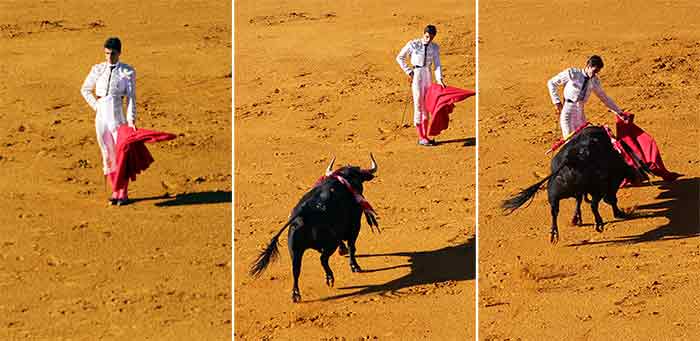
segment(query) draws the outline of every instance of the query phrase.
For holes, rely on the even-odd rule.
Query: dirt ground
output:
[[[393,1],[367,4],[319,1],[263,1],[235,4],[235,161],[234,270],[235,338],[240,339],[344,340],[401,339],[470,339],[475,333],[474,215],[475,109],[473,98],[457,104],[449,130],[437,138],[444,143],[432,148],[418,147],[414,128],[399,125],[410,122],[410,87],[394,58],[408,40],[418,37],[428,22],[438,26],[436,42],[440,45],[447,84],[474,89],[474,6],[460,1],[438,1],[429,6],[417,1]],[[371,233],[364,222],[358,243],[359,262],[365,273],[351,273],[346,258],[334,254],[329,261],[336,277],[335,288],[327,288],[316,251],[306,253],[300,280],[302,303],[291,303],[291,266],[286,247],[286,232],[280,240],[281,257],[258,280],[248,277],[248,267],[260,250],[281,227],[298,200],[322,174],[332,154],[338,157],[337,165],[352,164],[369,167],[369,152],[374,153],[379,166],[377,178],[365,185],[365,195],[379,213],[382,234]]]
[[[480,33],[479,188],[479,302],[480,338],[484,340],[690,340],[700,335],[700,299],[700,245],[699,240],[700,152],[699,137],[700,73],[700,22],[696,19],[700,6],[694,1],[676,1],[671,6],[652,1],[586,1],[497,1],[480,2]],[[601,205],[601,213],[607,224],[603,233],[594,232],[590,208],[583,208],[584,227],[568,226],[573,212],[573,200],[564,201],[559,217],[561,242],[554,247],[549,244],[549,210],[544,192],[539,193],[530,206],[505,218],[498,207],[503,200],[549,174],[549,157],[543,154],[560,135],[557,120],[547,93],[546,80],[570,65],[582,67],[590,54],[599,53],[607,64],[600,75],[605,91],[622,107],[636,115],[636,123],[655,137],[668,168],[686,175],[671,184],[654,177],[653,184],[623,189],[617,194],[622,207],[634,208],[632,220],[615,220],[608,205]],[[588,119],[597,124],[614,125],[614,118],[593,95],[586,109]]]
[[[231,331],[231,29],[231,4],[186,4],[125,0],[114,6],[92,1],[2,1],[0,7],[0,73],[4,76],[0,86],[0,208],[0,339],[81,340],[112,339],[214,340],[230,339]],[[107,207],[108,194],[101,172],[101,163],[94,131],[94,115],[78,92],[92,65],[104,60],[102,42],[111,35],[121,36],[123,43],[122,61],[134,66],[137,72],[138,126],[178,134],[178,139],[148,147],[157,161],[130,186],[130,197],[137,202],[123,208]]]

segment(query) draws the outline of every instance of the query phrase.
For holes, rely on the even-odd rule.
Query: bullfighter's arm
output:
[[[612,111],[616,113],[619,117],[623,112],[609,96],[604,92],[600,83],[600,80],[596,77],[592,85],[592,90],[596,95],[604,104],[607,107]]]
[[[96,65],[91,68],[90,72],[84,81],[82,85],[80,90],[81,94],[90,107],[95,111],[97,111],[97,100],[92,92],[95,87],[99,75],[97,69],[98,65]]]
[[[557,91],[558,87],[566,84],[570,79],[569,69],[568,69],[561,72],[552,78],[547,81],[547,85],[549,93],[551,99],[553,104],[561,104],[562,102],[559,96]]]
[[[440,57],[440,51],[439,47],[436,43],[435,45],[436,51],[434,58],[434,62],[435,68],[434,72],[435,74],[435,78],[437,83],[443,85],[442,76],[441,64]]]
[[[401,50],[397,56],[396,59],[397,62],[403,71],[408,75],[409,75],[413,72],[406,62],[406,57],[410,55],[411,49],[411,42],[408,42]]]
[[[136,96],[135,71],[132,67],[129,71],[128,78],[126,95],[127,99],[127,121],[130,126],[134,127],[136,119]]]

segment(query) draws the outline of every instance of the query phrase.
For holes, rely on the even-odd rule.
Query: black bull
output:
[[[293,282],[292,297],[293,302],[299,302],[301,298],[298,283],[304,252],[308,249],[315,249],[321,253],[320,260],[326,275],[326,284],[332,288],[335,278],[328,262],[329,258],[340,245],[341,252],[348,252],[342,241],[346,241],[348,245],[351,271],[356,273],[362,271],[355,258],[356,250],[355,243],[359,234],[361,223],[361,216],[364,211],[369,226],[378,226],[373,211],[364,210],[355,195],[363,195],[363,182],[372,180],[377,169],[377,165],[371,153],[371,169],[364,169],[347,165],[331,173],[334,158],[330,163],[326,171],[326,177],[304,195],[291,212],[289,220],[273,238],[251,266],[250,274],[255,277],[259,276],[271,262],[278,257],[277,242],[282,232],[289,226],[288,246],[292,264]],[[346,184],[340,181],[339,177],[345,180]]]
[[[588,127],[583,130],[564,146],[551,161],[551,174],[539,182],[522,191],[517,195],[503,202],[502,207],[510,212],[520,207],[534,196],[544,182],[549,181],[547,188],[552,220],[550,242],[555,243],[559,240],[557,217],[559,210],[559,200],[566,198],[576,198],[576,207],[572,222],[575,226],[582,224],[580,205],[586,195],[591,195],[591,208],[595,218],[596,231],[602,232],[604,223],[599,211],[599,203],[601,199],[612,206],[614,217],[623,219],[627,216],[618,208],[616,195],[619,188],[625,178],[635,182],[641,176],[636,170],[627,164],[619,153],[615,150],[605,129],[601,127]]]

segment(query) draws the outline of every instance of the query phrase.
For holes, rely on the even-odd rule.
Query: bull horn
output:
[[[333,156],[325,172],[326,177],[327,176],[330,176],[332,173],[332,169],[336,158]]]
[[[371,163],[371,167],[368,171],[373,174],[374,173],[377,171],[378,167],[375,159],[374,158],[372,153],[370,153]]]

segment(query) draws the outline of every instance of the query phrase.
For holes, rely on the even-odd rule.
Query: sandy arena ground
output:
[[[409,84],[393,58],[407,41],[420,35],[425,24],[436,23],[447,84],[474,89],[474,6],[463,1],[437,1],[428,6],[418,1],[394,1],[374,3],[311,1],[263,1],[235,4],[235,268],[235,335],[237,339],[345,340],[402,339],[463,340],[473,338],[475,330],[474,215],[475,184],[474,98],[458,103],[449,129],[437,139],[446,142],[433,148],[417,147],[414,127],[400,127],[403,110],[407,110],[403,122],[408,123],[412,114],[406,104],[410,101]],[[337,163],[369,166],[369,152],[373,152],[379,164],[378,177],[365,185],[365,195],[379,213],[382,234],[371,233],[364,222],[358,243],[359,263],[367,272],[351,274],[346,258],[336,254],[329,259],[336,276],[335,288],[327,288],[316,251],[305,254],[300,283],[302,303],[291,303],[291,266],[286,245],[286,231],[280,241],[280,259],[257,281],[247,275],[248,267],[259,251],[282,226],[296,202],[322,174],[332,154],[338,157]]]
[[[126,0],[111,7],[95,1],[2,1],[0,7],[0,71],[4,78],[0,85],[0,208],[0,339],[77,340],[113,339],[118,340],[227,340],[231,334],[231,94],[231,4],[213,2],[190,4]],[[122,60],[137,69],[138,126],[179,134],[176,140],[148,147],[157,161],[130,186],[130,197],[138,201],[123,208],[109,207],[94,130],[94,115],[78,91],[91,66],[103,60],[102,42],[110,35],[121,36],[124,46]]]
[[[700,7],[696,1],[661,2],[657,1],[547,1],[494,1],[480,2],[480,59],[479,214],[480,338],[486,340],[691,340],[700,336],[700,251],[699,202],[700,174],[699,120],[700,92],[700,21],[696,20]],[[549,159],[544,153],[561,134],[546,88],[546,80],[567,67],[584,65],[589,54],[601,54],[607,64],[600,75],[606,92],[622,107],[636,114],[636,122],[656,138],[668,168],[686,175],[674,183],[667,184],[654,177],[653,185],[622,189],[618,194],[621,207],[634,208],[633,220],[615,220],[608,205],[601,204],[601,213],[607,224],[603,233],[594,232],[590,207],[583,207],[584,227],[571,227],[574,200],[565,200],[559,216],[561,241],[556,247],[549,244],[549,208],[544,190],[537,195],[531,206],[504,218],[499,208],[500,202],[549,174]],[[597,124],[614,124],[614,118],[593,95],[586,109],[588,119]]]

